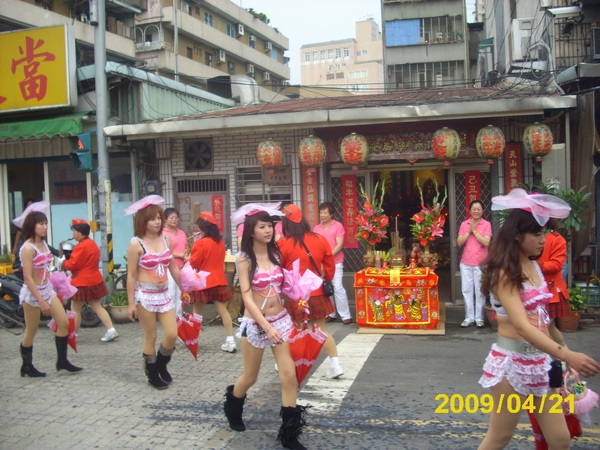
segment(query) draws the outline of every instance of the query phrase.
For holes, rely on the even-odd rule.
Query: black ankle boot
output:
[[[224,411],[229,423],[231,429],[235,431],[245,431],[246,428],[242,418],[243,412],[243,406],[246,399],[246,395],[242,398],[235,397],[233,394],[234,385],[231,385],[226,388],[226,392],[225,396],[226,400],[224,403]]]
[[[171,383],[173,380],[171,375],[167,370],[167,364],[171,361],[171,356],[175,348],[168,350],[161,345],[158,352],[156,359],[156,363],[158,370],[159,375],[162,380],[167,383]]]
[[[73,373],[83,370],[82,368],[73,365],[68,361],[67,356],[68,336],[61,337],[57,336],[55,338],[55,342],[58,356],[56,366],[57,372],[63,369]]]
[[[155,388],[159,390],[167,389],[168,385],[160,378],[158,370],[157,357],[156,355],[149,355],[143,354],[143,358],[145,363],[145,373],[148,379],[148,383]]]
[[[278,439],[284,448],[296,450],[307,450],[298,440],[298,438],[302,432],[306,423],[304,416],[307,407],[298,405],[295,407],[282,407],[280,414],[282,418],[282,424],[279,430]]]
[[[29,347],[24,347],[21,343],[20,347],[20,351],[22,358],[23,363],[21,369],[21,375],[23,378],[26,374],[30,377],[45,377],[47,373],[42,373],[35,368],[32,363],[32,356],[33,346]]]

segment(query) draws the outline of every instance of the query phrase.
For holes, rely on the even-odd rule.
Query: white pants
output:
[[[340,316],[342,320],[352,319],[352,317],[349,309],[348,300],[347,294],[343,286],[343,263],[336,263],[334,276],[332,281],[334,288],[334,294],[333,298],[337,312]],[[335,318],[335,312],[329,316]]]
[[[481,290],[481,282],[482,272],[479,266],[468,265],[460,263],[460,267],[462,294],[465,302],[465,320],[469,322],[480,321],[484,321],[485,313],[484,307],[485,305],[485,298]]]
[[[181,294],[180,290],[171,275],[170,271],[167,270],[168,278],[168,285],[169,293],[173,301],[176,315],[180,317],[183,317]]]

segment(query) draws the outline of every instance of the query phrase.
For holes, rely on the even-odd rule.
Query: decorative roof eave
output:
[[[231,115],[214,117],[208,116],[196,118],[111,126],[104,128],[106,136],[128,136],[130,140],[146,139],[169,136],[183,137],[187,135],[196,136],[247,132],[331,127],[391,123],[449,120],[542,114],[544,110],[576,108],[576,96],[527,97],[518,99],[508,99],[452,102],[420,105],[401,105],[378,107],[328,109],[262,114],[235,114],[235,109]]]

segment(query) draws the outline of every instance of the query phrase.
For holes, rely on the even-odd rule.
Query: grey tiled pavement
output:
[[[49,448],[224,448],[236,433],[230,432],[222,412],[224,387],[234,382],[242,367],[242,351],[232,354],[219,350],[225,336],[222,325],[207,325],[201,335],[197,362],[179,340],[169,368],[175,380],[167,390],[157,391],[148,385],[142,369],[142,333],[139,323],[115,324],[120,336],[114,341],[105,344],[99,340],[105,332],[102,326],[80,330],[77,344],[79,353],[75,354],[69,347],[69,361],[85,369],[77,375],[55,370],[56,354],[52,332],[42,322],[34,343],[34,366],[48,374],[46,378],[19,377],[20,359],[18,348],[22,337],[0,331],[0,449]],[[270,352],[265,352],[261,373],[252,393],[265,389],[275,395],[279,387],[277,375],[273,368],[274,361]],[[267,405],[272,420],[268,421],[269,447],[274,445],[278,425],[276,405]],[[247,417],[252,421],[252,411],[263,411],[268,398],[262,395],[249,396]]]

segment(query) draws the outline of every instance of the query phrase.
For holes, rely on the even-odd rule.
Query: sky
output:
[[[372,17],[381,29],[381,0],[231,0],[244,9],[252,8],[259,13],[264,13],[270,20],[269,25],[276,28],[289,39],[289,49],[284,56],[290,57],[290,84],[301,84],[300,67],[300,49],[302,45],[351,38],[355,38],[355,23]],[[466,0],[467,8],[472,9],[475,0]],[[466,20],[471,21],[471,15],[468,11]]]

